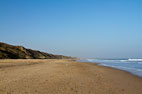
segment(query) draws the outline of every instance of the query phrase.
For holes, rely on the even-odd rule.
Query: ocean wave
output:
[[[87,59],[87,61],[92,62],[95,60],[93,59]]]
[[[128,59],[128,61],[139,61],[137,62],[141,61],[142,63],[142,59]]]
[[[142,59],[129,59],[127,60],[119,60],[122,62],[142,62]]]

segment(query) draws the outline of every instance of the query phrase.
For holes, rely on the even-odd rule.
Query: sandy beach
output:
[[[8,59],[10,60],[0,60],[0,94],[142,94],[142,78],[133,75],[127,72],[119,70],[101,66],[91,63],[85,63],[78,62],[71,60],[55,60],[57,59],[41,60],[12,60]]]

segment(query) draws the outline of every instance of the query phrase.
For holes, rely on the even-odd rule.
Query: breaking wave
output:
[[[142,62],[142,59],[130,59],[126,60],[119,60],[121,61],[124,62],[122,61],[127,62]]]

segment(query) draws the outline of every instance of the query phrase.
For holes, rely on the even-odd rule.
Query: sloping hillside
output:
[[[0,42],[0,59],[69,59],[73,57],[71,57],[60,55],[56,55],[50,54],[43,52],[38,51],[24,48],[23,46],[15,46]]]

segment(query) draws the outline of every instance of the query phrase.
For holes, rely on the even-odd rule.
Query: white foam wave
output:
[[[93,59],[87,59],[87,61],[92,62],[95,60]]]
[[[128,61],[139,61],[137,62],[141,61],[142,63],[142,59],[128,59]]]
[[[127,60],[119,60],[122,62],[142,62],[142,59],[129,59]]]

